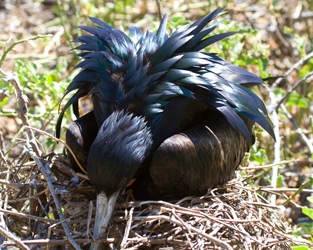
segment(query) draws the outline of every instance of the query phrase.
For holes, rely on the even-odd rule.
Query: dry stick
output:
[[[171,212],[175,218],[181,222],[185,227],[186,229],[187,227],[188,235],[184,230],[184,233],[187,239],[192,250],[195,249],[193,244],[192,243],[190,237],[189,238],[189,234],[192,238],[193,236],[190,230],[186,225],[186,224],[175,212],[175,208],[171,209]],[[210,236],[212,236],[211,234]]]
[[[2,64],[3,63],[8,53],[17,45],[21,43],[23,43],[28,41],[35,40],[39,38],[43,38],[52,37],[52,35],[51,34],[45,35],[39,35],[41,34],[37,35],[36,36],[25,39],[20,40],[13,43],[12,43],[7,49],[5,45],[5,49],[0,59],[0,68]]]
[[[227,204],[224,205],[229,208],[232,215],[235,220],[238,220],[237,214],[236,213],[232,206],[231,206]],[[247,244],[249,247],[249,249],[252,249],[252,243],[250,238],[248,236],[243,243],[245,245]],[[248,234],[248,232],[246,231],[241,223],[237,223],[239,229],[246,234]],[[257,240],[252,238],[256,243],[257,241]]]
[[[0,155],[1,159],[0,160],[2,160],[6,165],[6,160],[4,155],[3,152],[2,143],[3,139],[3,135],[1,131],[0,132]]]
[[[299,160],[295,159],[290,160],[282,161],[281,162],[270,164],[262,166],[248,167],[243,167],[237,168],[240,170],[250,170],[263,169],[272,167],[278,165],[288,164],[289,163],[296,162]]]
[[[304,63],[308,60],[313,57],[313,51],[306,56],[301,59],[297,62],[287,71],[286,71],[284,75],[276,80],[271,87],[271,90],[274,91],[276,87],[280,84],[282,80],[291,74],[294,70],[298,68]]]
[[[7,162],[3,153],[1,149],[0,150],[0,167],[1,165],[2,161],[4,165],[7,165]]]
[[[287,117],[291,122],[295,128],[297,133],[299,134],[301,138],[307,146],[309,150],[311,155],[313,155],[313,146],[309,139],[308,138],[304,133],[303,131],[298,125],[286,108],[285,105],[281,104],[282,111]]]
[[[160,0],[154,0],[156,1],[157,9],[158,18],[161,23],[162,17],[162,13]]]
[[[237,228],[237,227],[229,225],[228,224],[221,221],[218,220],[220,219],[215,219],[214,217],[214,219],[210,216],[207,218],[210,218],[220,223],[227,227],[232,229],[238,232],[243,235],[244,235],[248,238],[252,239],[253,241],[258,243],[264,247],[264,244],[260,241],[256,239],[245,231],[242,231]],[[221,203],[219,204],[223,204],[223,203],[220,199],[215,196],[214,191],[215,190],[217,189],[213,189],[212,191],[211,189],[211,193],[214,197],[215,198]],[[230,206],[229,206],[230,208],[232,207]],[[227,205],[226,203],[225,205]]]
[[[293,92],[291,91],[293,91],[302,84],[310,77],[313,75],[313,71],[310,72],[296,83],[292,86],[292,88],[288,90],[284,96],[282,97],[280,101],[278,101],[275,109],[278,110],[278,109],[286,98]]]
[[[279,193],[292,192],[298,192],[299,190],[299,188],[265,188],[261,187],[260,186],[259,191],[275,192]],[[311,189],[301,189],[301,192],[306,193],[313,193],[313,190]]]
[[[163,201],[151,201],[148,203],[154,203],[166,206],[170,207],[169,208],[163,207],[160,208],[165,211],[170,212],[171,212],[173,208],[178,213],[185,214],[190,216],[194,216],[211,219],[215,221],[216,222],[235,222],[242,223],[255,222],[259,222],[260,220],[261,219],[249,220],[234,220],[222,218],[218,218],[212,215],[207,214],[201,211],[195,211],[195,210],[183,207]],[[140,204],[149,204],[146,202],[140,202]],[[272,206],[270,207],[279,208],[276,206]],[[255,192],[253,189],[252,192]],[[226,224],[225,224],[226,226],[228,225]]]
[[[218,218],[212,215],[206,214],[206,216],[202,214],[204,213],[202,212],[193,212],[193,213],[186,211],[178,209],[174,210],[178,213],[185,214],[183,215],[194,216],[209,219],[211,219],[218,222],[222,221],[223,222],[243,223],[258,222],[260,222],[260,219],[256,219],[244,220],[239,219],[235,220],[222,218]],[[161,208],[163,211],[172,212],[173,209],[169,208],[165,208],[163,207]],[[278,207],[270,206],[268,207],[270,207],[278,209]],[[261,206],[264,204],[258,204]]]
[[[89,206],[87,220],[87,233],[86,233],[89,239],[90,229],[90,225],[92,217],[93,206],[93,202],[91,201],[90,200]]]
[[[218,223],[222,224],[226,227],[230,228],[240,233],[241,233],[247,237],[251,238],[251,239],[255,240],[253,237],[248,234],[246,234],[243,232],[242,232],[236,228],[224,222],[224,221],[228,222],[229,219],[225,219],[217,218],[208,214],[198,211],[198,216],[201,215]],[[140,202],[140,204],[154,203],[158,204],[165,205],[171,208],[175,208],[177,213],[180,209],[182,211],[190,211],[194,213],[195,213],[195,211],[187,208],[181,207],[177,205],[172,204],[164,201],[152,201],[148,202]],[[256,240],[261,246],[262,244],[261,242]],[[137,216],[136,218],[144,218],[146,217],[141,217]],[[180,213],[184,213],[186,212],[182,212]]]
[[[45,189],[37,193],[26,198],[16,198],[13,200],[8,200],[8,203],[13,203],[22,202],[28,200],[36,199],[40,196],[49,191],[48,187],[47,189],[46,187]]]
[[[36,131],[37,132],[43,134],[56,141],[63,144],[69,151],[72,155],[77,164],[82,171],[87,175],[87,173],[86,171],[82,166],[78,160],[76,156],[69,146],[62,140],[57,138],[46,132],[42,130],[32,127],[28,125],[29,126],[24,126],[24,128],[25,128]]]
[[[127,243],[126,245],[127,241],[129,235],[132,222],[132,218],[134,209],[134,207],[132,207],[129,212],[128,219],[125,229],[124,234],[122,241],[120,245],[120,249],[126,249]]]
[[[68,225],[66,220],[63,214],[61,206],[59,201],[55,192],[55,190],[47,170],[49,167],[49,163],[45,164],[48,166],[44,166],[35,154],[32,148],[28,145],[28,149],[29,153],[34,160],[35,160],[37,164],[44,176],[48,184],[48,187],[53,197],[55,205],[57,209],[58,214],[62,222],[62,225],[64,229],[66,236],[68,240],[76,250],[80,250],[81,249],[77,243],[75,242],[70,233]],[[28,144],[29,143],[27,141],[26,144]]]
[[[23,213],[12,211],[4,209],[1,209],[0,207],[0,212],[7,214],[8,214],[19,217],[29,219],[41,221],[43,222],[54,223],[58,222],[60,220],[50,219],[49,219],[41,217],[36,216]]]
[[[165,243],[180,245],[185,245],[185,242],[180,240],[176,240],[160,239],[154,239],[150,237],[140,237],[136,238],[130,238],[127,240],[134,242],[141,240],[142,242],[146,242],[152,244],[167,244]],[[38,239],[34,240],[24,240],[21,242],[27,245],[48,245],[46,244],[53,245],[64,245],[68,244],[68,240],[61,240],[41,239]],[[116,243],[120,241],[120,239],[116,238],[107,238],[105,239],[101,239],[97,240],[98,242],[103,243]],[[89,243],[92,241],[89,239],[75,239],[75,241],[79,244],[84,244]],[[4,241],[2,245],[3,246],[5,247],[12,246],[16,245],[16,243],[8,241]]]
[[[264,85],[268,92],[271,103],[272,109],[271,120],[273,124],[273,129],[276,140],[274,144],[274,159],[273,163],[276,164],[280,162],[280,147],[281,141],[279,128],[279,124],[278,115],[276,110],[274,107],[277,102],[276,97],[273,90],[266,85]],[[278,175],[278,165],[276,165],[272,167],[272,173],[271,184],[275,189],[277,185]],[[273,206],[276,204],[276,197],[273,193],[270,199]]]
[[[37,202],[39,203],[40,207],[41,208],[43,213],[45,214],[48,219],[49,217],[49,213],[47,211],[47,207],[48,209],[49,205],[44,205],[41,198],[40,197],[40,196],[35,197],[37,198]],[[34,189],[36,194],[40,193],[38,191],[37,180],[36,178],[38,177],[34,177],[33,180],[33,189]],[[32,201],[30,197],[32,196],[31,194],[33,193],[32,189],[30,189],[29,198],[30,201]]]
[[[313,51],[297,62],[287,71],[285,73],[282,77],[277,79],[271,87],[271,88],[265,85],[269,93],[269,95],[273,109],[271,118],[274,126],[273,127],[274,133],[276,137],[276,141],[274,145],[274,163],[276,163],[280,161],[280,142],[278,122],[278,116],[276,108],[278,103],[275,96],[274,91],[275,89],[282,80],[288,76],[296,69],[299,67],[308,60],[313,57]],[[272,170],[272,178],[271,185],[276,189],[276,185],[278,176],[278,166],[274,166]],[[276,196],[272,194],[271,199],[272,204],[276,204]]]
[[[300,15],[296,17],[292,17],[292,20],[295,21],[301,21],[306,19],[310,19],[313,18],[313,12],[309,11],[303,11]]]
[[[9,239],[14,242],[15,242],[15,243],[20,249],[25,250],[30,250],[30,248],[14,235],[10,232],[5,230],[4,228],[0,226],[0,234],[5,237]]]
[[[88,210],[83,210],[79,212],[78,213],[73,215],[69,217],[65,220],[61,221],[61,220],[50,226],[49,225],[47,236],[46,238],[50,238],[51,236],[52,229],[53,229],[60,224],[61,224],[65,221],[69,221],[69,223],[74,224],[79,224],[77,223],[81,224],[85,221],[81,220],[71,220],[74,218],[81,215],[86,213],[87,211]],[[49,247],[48,245],[47,248]]]
[[[13,85],[15,92],[17,103],[18,103],[18,107],[17,112],[19,117],[22,121],[23,125],[28,126],[29,126],[29,123],[27,115],[27,98],[23,93],[20,85],[19,80],[16,74],[11,75],[7,73],[0,68],[0,73],[4,76],[2,80]],[[39,148],[36,142],[36,138],[31,130],[27,131],[27,134],[30,139],[30,143],[32,146],[37,156],[41,155]]]
[[[1,195],[3,194],[5,196],[4,199],[1,197],[1,207],[5,209],[7,209],[9,197],[9,195],[5,194],[1,193]],[[8,171],[6,174],[6,180],[8,183],[11,177],[11,171]],[[9,170],[8,166],[7,169]],[[5,226],[4,229],[6,229]]]
[[[313,71],[311,71],[305,76],[292,86],[292,88],[288,90],[286,94],[282,97],[280,101],[278,101],[275,108],[276,112],[277,112],[279,107],[281,107],[283,112],[292,123],[296,129],[297,132],[308,147],[311,155],[313,154],[313,148],[312,144],[308,138],[305,135],[302,130],[297,124],[294,120],[291,115],[283,104],[284,101],[292,92],[293,91],[302,84],[310,77],[313,75]]]
[[[3,151],[3,152],[6,151],[6,148],[4,140],[3,132],[1,130],[0,133],[0,152]]]
[[[27,189],[35,185],[31,184],[27,184],[29,183],[25,184],[15,183],[9,182],[5,180],[0,180],[0,184],[3,185],[5,185],[12,188],[20,190],[18,189]],[[39,184],[38,186],[43,186]]]
[[[166,221],[177,225],[186,229],[194,232],[202,236],[208,240],[213,242],[219,246],[220,246],[226,249],[233,250],[233,249],[229,244],[209,235],[209,234],[203,232],[194,227],[187,224],[183,224],[179,221],[177,219],[171,218],[167,216],[163,215],[159,215],[157,216],[134,216],[133,219],[136,220],[149,220]]]
[[[8,92],[7,88],[0,90],[0,101],[1,103],[4,99],[5,98],[9,96],[9,92]]]

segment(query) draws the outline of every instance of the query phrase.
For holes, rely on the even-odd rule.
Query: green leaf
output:
[[[306,198],[308,199],[307,200],[311,203],[313,204],[313,197],[311,196]]]
[[[302,210],[303,214],[307,215],[309,217],[313,220],[313,209],[311,208],[307,208],[309,207],[305,206],[301,208],[303,209]]]
[[[310,99],[303,97],[296,93],[291,93],[287,99],[286,104],[289,106],[295,105],[301,108],[308,108],[310,104]]]
[[[276,182],[277,187],[283,187],[284,185],[284,176],[280,174],[279,173],[277,180],[277,184]]]
[[[292,249],[297,250],[308,250],[310,249],[306,246],[293,246]]]
[[[258,59],[258,63],[259,71],[262,78],[263,76],[263,78],[268,76],[268,73],[266,73],[266,69],[268,65],[269,61],[269,59],[264,57]]]
[[[267,152],[263,149],[259,149],[258,151],[252,154],[251,153],[250,161],[254,161],[260,163],[258,164],[263,164],[264,160],[267,158],[266,153]]]
[[[313,232],[313,223],[299,223],[293,231],[293,235],[295,236],[299,236],[301,237],[305,235],[311,235]]]

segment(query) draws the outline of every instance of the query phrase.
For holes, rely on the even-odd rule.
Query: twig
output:
[[[61,24],[64,31],[64,33],[72,49],[74,49],[74,46],[72,42],[71,41],[73,40],[72,37],[68,31],[67,31],[65,23],[63,14],[65,13],[63,8],[64,8],[60,1],[61,0],[56,0],[57,4],[57,14],[59,15],[60,21]]]
[[[307,146],[311,155],[313,155],[313,146],[309,139],[307,137],[303,132],[301,128],[298,126],[296,122],[286,108],[285,105],[281,104],[281,107],[282,111],[287,117],[291,122],[295,128],[297,133],[298,133],[303,141]]]
[[[0,150],[0,167],[2,162],[3,162],[3,164],[7,165],[7,162],[3,153],[1,149]]]
[[[69,151],[72,155],[77,164],[82,171],[87,175],[87,173],[86,171],[82,166],[78,160],[76,156],[69,146],[62,140],[53,136],[50,134],[42,130],[32,127],[28,125],[26,126],[25,124],[24,128],[31,130],[33,130],[39,133],[43,134],[56,141],[63,144]]]
[[[22,198],[17,198],[13,200],[8,200],[8,203],[15,203],[19,202],[33,199],[37,199],[38,197],[42,195],[48,191],[48,188],[45,188],[45,189],[39,192],[28,197]]]
[[[294,197],[302,191],[304,190],[304,186],[305,187],[310,184],[311,184],[311,180],[309,180],[307,181],[301,185],[295,193],[282,204],[282,205],[286,205],[288,203],[292,200],[293,200]],[[313,194],[313,190],[311,190],[312,192]]]
[[[10,232],[5,230],[4,228],[0,226],[0,234],[5,237],[13,241],[20,249],[25,250],[30,250],[30,248],[19,239]]]
[[[90,229],[90,225],[92,217],[93,206],[93,202],[91,201],[90,200],[89,205],[87,220],[87,235],[89,239]]]
[[[18,189],[27,189],[33,186],[33,184],[28,184],[12,183],[4,180],[0,180],[0,184],[5,185],[12,188],[20,190]],[[41,186],[40,183],[39,185]]]
[[[267,207],[277,209],[279,209],[279,206],[276,206],[264,203],[258,202],[247,202],[247,204],[250,204],[254,206]]]
[[[49,223],[55,223],[59,221],[60,220],[50,219],[49,219],[42,217],[31,215],[19,212],[12,211],[4,209],[1,209],[0,207],[0,212],[7,214],[8,214],[19,217],[27,219],[36,220]]]
[[[157,12],[159,21],[161,22],[162,18],[162,13],[160,0],[155,0],[157,7]]]
[[[37,164],[44,176],[48,184],[48,187],[53,197],[55,205],[57,209],[58,214],[61,220],[63,221],[62,225],[64,229],[66,236],[68,240],[76,250],[80,250],[81,249],[77,243],[75,242],[70,233],[68,225],[66,220],[63,214],[61,206],[59,201],[56,195],[54,187],[47,171],[47,170],[49,167],[49,163],[46,164],[46,166],[44,166],[35,154],[33,150],[29,144],[28,149],[28,151],[31,157],[35,160]]]
[[[313,57],[313,51],[307,55],[306,56],[302,58],[298,61],[287,71],[286,71],[284,75],[276,80],[271,87],[271,90],[274,91],[276,87],[280,84],[282,80],[291,74],[294,70],[298,68],[304,63],[308,60]]]
[[[186,225],[186,224],[183,220],[183,219],[178,216],[175,212],[175,209],[171,209],[171,212],[175,218],[181,222],[184,226],[186,229],[187,227],[188,234],[185,232],[184,232],[187,239],[192,250],[195,249],[194,246],[191,241],[189,235],[192,237],[193,236],[190,230]],[[210,236],[212,236],[211,234]]]
[[[293,91],[302,84],[310,77],[313,75],[313,71],[310,72],[296,83],[293,85],[291,89],[289,89],[277,104],[275,110],[276,108],[276,112],[277,111],[279,107],[280,107],[283,102],[292,92]]]
[[[179,221],[177,219],[163,215],[159,215],[157,216],[134,216],[133,218],[136,220],[149,220],[166,221],[180,226],[181,227],[186,228],[186,229],[194,232],[202,236],[206,239],[213,242],[219,246],[223,247],[223,248],[232,250],[233,249],[229,244],[218,239],[214,237],[209,235],[206,233],[202,232],[196,228],[188,224],[183,224]]]
[[[271,120],[273,124],[273,129],[276,141],[275,140],[274,147],[274,159],[273,163],[276,164],[280,162],[280,147],[281,141],[279,128],[279,124],[278,115],[276,110],[274,107],[276,103],[277,103],[276,97],[272,89],[273,88],[270,88],[266,85],[264,85],[269,94],[269,97],[271,101],[271,106],[273,107],[270,111],[271,115]],[[278,165],[274,165],[272,168],[272,173],[271,184],[274,188],[277,186],[278,174]],[[276,196],[273,194],[271,197],[271,201],[272,205],[276,205]]]
[[[261,191],[276,192],[280,193],[279,192],[283,193],[288,192],[298,192],[299,190],[299,188],[269,188],[261,187],[257,190]],[[302,189],[301,192],[306,193],[313,193],[313,190],[311,189]]]
[[[295,17],[292,18],[293,21],[299,21],[307,19],[309,19],[313,18],[313,12],[309,11],[304,11],[306,12],[302,12],[299,16]]]
[[[154,239],[151,237],[143,237],[141,238],[130,238],[129,241],[134,242],[140,240],[143,242],[145,242],[153,244],[163,244],[170,243],[168,244],[186,245],[184,240],[169,240],[165,238],[163,239]],[[38,239],[34,240],[24,240],[21,242],[27,245],[64,245],[68,244],[68,240],[61,240],[41,239]],[[120,242],[120,238],[107,238],[105,239],[99,239],[96,241],[103,243],[115,243]],[[75,242],[79,244],[84,244],[93,242],[89,239],[75,239]],[[10,246],[14,246],[15,244],[14,242],[6,241],[4,241],[2,245],[2,246],[6,247]]]
[[[0,59],[0,66],[1,68],[2,64],[6,57],[9,52],[18,44],[26,42],[33,40],[35,40],[39,38],[43,38],[52,37],[52,34],[47,34],[49,35],[36,35],[36,36],[25,39],[20,40],[15,42],[8,47],[8,48],[4,50],[3,54]]]
[[[134,209],[134,207],[132,207],[129,212],[128,217],[127,223],[125,229],[124,234],[120,247],[121,249],[125,249],[127,245],[127,241],[129,234],[132,222],[132,218]]]
[[[275,163],[262,166],[248,167],[241,167],[237,169],[242,170],[249,170],[264,169],[273,167],[273,166],[286,164],[294,162],[296,162],[299,160],[295,159],[291,159],[293,160],[288,160]]]
[[[235,211],[234,211],[233,207],[227,204],[224,205],[227,206],[230,210],[232,214],[233,218],[235,218],[235,220],[238,220],[238,218]],[[248,234],[241,223],[238,223],[238,226],[239,230],[240,230],[246,234]],[[250,250],[251,248],[252,250],[251,243],[251,238],[250,240],[248,236],[247,239],[247,244]],[[253,238],[254,239],[252,239],[254,243],[257,240]]]
[[[9,94],[7,88],[3,88],[5,89],[0,90],[0,101],[1,103],[4,99],[5,98],[9,96]]]
[[[4,139],[3,133],[1,130],[0,132],[0,150],[2,151],[6,151],[6,150]]]
[[[16,74],[10,75],[12,74],[8,74],[0,68],[0,72],[3,76],[2,80],[13,85],[15,92],[16,98],[18,105],[17,114],[18,112],[19,117],[22,121],[23,125],[28,126],[29,126],[29,123],[27,115],[27,98],[23,93],[20,85],[19,80]],[[38,146],[36,140],[32,131],[27,131],[27,134],[30,139],[30,143],[34,149],[35,152],[37,156],[40,156],[41,154]]]

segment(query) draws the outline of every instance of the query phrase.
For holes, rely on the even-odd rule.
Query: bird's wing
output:
[[[232,178],[234,171],[240,163],[244,155],[250,149],[250,144],[242,134],[238,131],[234,130],[224,117],[217,111],[207,114],[207,119],[182,133],[176,134],[166,139],[159,147],[154,154],[150,166],[150,174],[154,184],[159,192],[161,197],[171,194],[176,198],[191,195],[203,195],[210,188],[219,184],[223,184]],[[253,122],[243,117],[246,125],[252,133]]]
[[[149,62],[147,56],[154,53],[157,48],[162,45],[167,38],[165,31],[166,25],[166,18],[165,16],[157,34],[152,33],[147,31],[143,34],[139,28],[133,27],[129,27],[130,38],[124,33],[95,18],[89,19],[98,26],[94,27],[86,26],[78,26],[87,32],[91,35],[82,35],[72,42],[83,43],[74,49],[84,51],[76,55],[84,59],[75,67],[82,69],[73,80],[68,87],[64,96],[75,90],[76,92],[62,110],[59,116],[56,129],[59,138],[62,119],[65,111],[69,106],[73,105],[74,112],[78,117],[78,100],[82,97],[91,94],[93,98],[94,112],[99,127],[107,117],[115,110],[127,109],[131,110],[141,100],[149,82],[157,80],[162,73],[158,72],[155,74],[148,75]]]
[[[83,30],[87,31],[91,35],[84,35],[79,37],[73,41],[83,43],[75,49],[84,51],[76,55],[84,59],[75,67],[83,70],[75,77],[68,87],[64,96],[75,90],[76,92],[64,107],[59,117],[57,125],[57,136],[59,136],[61,123],[65,111],[69,106],[73,105],[75,114],[78,116],[77,102],[81,97],[92,94],[94,98],[93,101],[95,106],[101,107],[94,110],[98,126],[101,126],[103,120],[111,114],[115,104],[123,105],[124,101],[123,88],[121,79],[125,70],[125,63],[129,59],[133,59],[129,55],[136,50],[134,45],[130,38],[120,30],[114,29],[107,24],[95,18],[90,18],[91,21],[98,25],[97,27],[79,26]],[[131,70],[128,66],[126,70]]]
[[[246,84],[262,84],[263,82],[259,77],[227,62],[226,62],[214,54],[208,54],[199,51],[209,45],[235,33],[236,32],[229,32],[210,36],[210,33],[215,29],[219,22],[203,29],[208,23],[221,13],[223,9],[218,9],[192,24],[182,27],[172,34],[154,53],[149,56],[150,62],[150,69],[147,73],[155,75],[159,73],[158,78],[149,82],[148,89],[145,99],[146,102],[144,115],[154,117],[154,122],[158,122],[162,117],[162,113],[165,107],[174,97],[181,96],[192,98],[206,102],[210,107],[217,110],[223,114],[232,127],[239,130],[249,140],[250,134],[240,115],[243,115],[256,122],[261,126],[274,138],[272,127],[267,118],[267,111],[262,101],[253,92],[241,85]]]

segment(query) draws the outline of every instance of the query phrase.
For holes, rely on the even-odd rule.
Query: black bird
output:
[[[57,123],[57,136],[59,136],[62,118],[66,109],[72,104],[78,118],[78,101],[82,96],[91,95],[93,104],[93,111],[74,122],[67,131],[67,142],[76,154],[82,154],[80,159],[97,191],[97,207],[94,237],[97,237],[104,232],[113,211],[115,202],[119,194],[135,176],[133,187],[137,196],[159,198],[166,197],[177,198],[189,195],[205,194],[210,187],[227,182],[254,141],[253,126],[255,121],[274,137],[271,125],[267,119],[267,111],[262,101],[246,87],[263,83],[259,77],[227,62],[220,58],[216,54],[200,52],[205,47],[235,33],[231,32],[214,35],[209,35],[221,21],[204,28],[208,23],[221,14],[223,9],[217,9],[194,23],[180,28],[169,37],[166,33],[167,16],[164,17],[156,34],[148,31],[144,33],[137,27],[129,27],[130,38],[122,32],[95,18],[89,18],[98,26],[94,27],[84,26],[79,27],[91,34],[79,37],[75,42],[82,42],[76,49],[84,51],[78,54],[84,60],[76,66],[82,68],[81,72],[75,77],[64,94],[77,90],[62,110]],[[97,249],[97,245],[92,245],[92,249]]]

